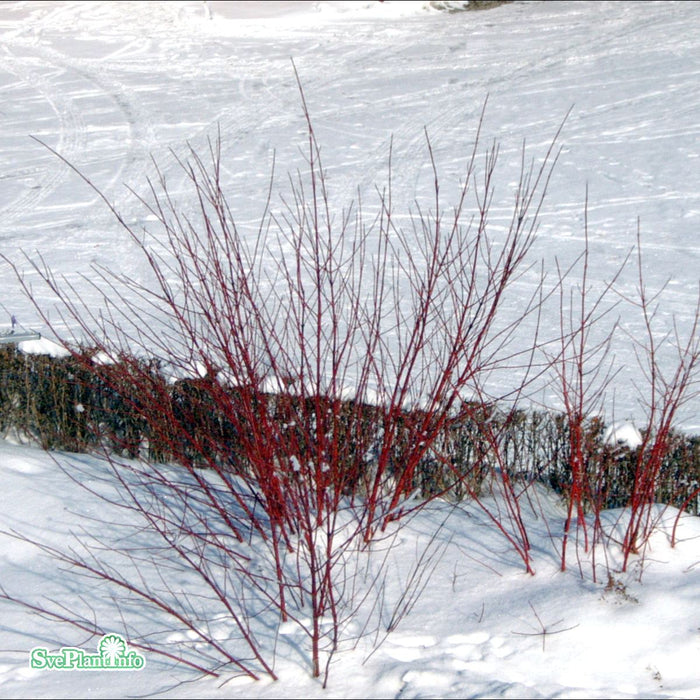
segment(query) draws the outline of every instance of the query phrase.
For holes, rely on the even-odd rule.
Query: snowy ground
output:
[[[301,167],[304,125],[290,57],[298,68],[328,170],[334,201],[345,205],[361,188],[365,202],[386,181],[389,144],[393,136],[394,205],[406,214],[414,199],[428,196],[432,177],[426,156],[424,126],[431,137],[446,196],[453,192],[471,147],[484,98],[490,96],[483,134],[501,140],[501,194],[506,200],[516,176],[523,138],[534,155],[542,155],[568,110],[574,107],[562,133],[563,150],[543,212],[538,253],[571,261],[582,250],[584,187],[589,186],[589,218],[594,280],[608,280],[633,245],[640,217],[648,282],[655,288],[669,281],[661,320],[687,329],[698,291],[700,202],[700,15],[694,2],[516,2],[484,12],[449,14],[425,10],[421,2],[131,3],[11,2],[0,4],[0,236],[4,254],[28,271],[19,251],[42,254],[54,270],[90,294],[79,278],[97,263],[138,277],[146,272],[109,213],[90,189],[30,136],[37,136],[82,169],[133,224],[148,223],[124,185],[144,194],[153,155],[187,207],[187,196],[169,150],[183,154],[186,140],[199,147],[221,127],[226,181],[242,228],[257,224],[274,152],[282,190],[285,172]],[[303,662],[282,650],[277,661],[282,682],[222,686],[208,680],[182,685],[193,676],[151,658],[140,674],[31,671],[27,660],[30,647],[78,645],[92,651],[96,642],[3,604],[0,625],[0,694],[10,697],[143,695],[167,690],[174,696],[397,696],[698,697],[699,620],[694,605],[700,593],[698,519],[684,519],[679,546],[669,549],[667,531],[658,534],[640,585],[637,570],[621,578],[627,593],[556,571],[556,553],[543,528],[533,519],[536,577],[525,575],[515,556],[473,514],[448,521],[453,538],[417,608],[366,663],[364,647],[340,656],[326,693],[310,680]],[[69,545],[68,534],[102,510],[41,452],[0,442],[1,526]],[[0,558],[0,584],[42,599],[74,600],[78,593],[101,615],[116,615],[108,597],[25,545],[3,537]],[[3,262],[1,312],[44,330]],[[632,365],[616,380],[616,417],[641,417],[629,382],[636,372]],[[432,512],[412,522],[403,545],[407,562],[442,515]],[[683,416],[687,428],[700,430],[700,406],[694,401]],[[64,459],[100,474],[101,465],[81,456]],[[620,279],[620,291],[632,292],[636,281],[632,270]],[[623,320],[634,333],[638,321],[623,307]],[[553,502],[546,507],[553,522],[564,516]],[[51,303],[43,289],[35,289],[39,302]],[[619,357],[630,358],[621,335]],[[497,199],[493,219],[506,214]]]
[[[417,591],[428,581],[419,600],[394,631],[376,630],[335,656],[327,690],[310,677],[308,647],[293,626],[282,626],[276,649],[277,682],[242,680],[231,667],[220,669],[221,677],[209,680],[146,651],[146,668],[127,671],[45,670],[29,668],[29,651],[38,645],[56,653],[60,647],[76,647],[93,654],[100,638],[27,612],[24,608],[0,601],[0,693],[5,697],[231,697],[463,697],[697,697],[700,690],[697,661],[700,650],[700,618],[696,604],[700,591],[700,519],[688,515],[680,521],[676,548],[668,546],[676,510],[666,511],[644,560],[634,561],[628,573],[619,573],[614,546],[609,550],[612,581],[600,566],[598,583],[592,581],[590,563],[582,562],[583,578],[575,564],[563,574],[548,529],[560,527],[565,513],[555,500],[542,493],[537,511],[526,510],[525,517],[532,541],[535,576],[525,573],[522,563],[479,510],[469,505],[453,512],[441,528],[450,507],[436,503],[402,529],[393,545],[383,589],[373,589],[385,596],[382,618],[386,624],[425,548],[431,579],[418,578],[407,589]],[[91,457],[58,455],[63,471],[40,450],[0,442],[2,528],[68,551],[99,537],[103,546],[145,555],[159,544],[157,538],[131,527],[119,511],[90,495],[83,486],[109,493],[109,470]],[[132,603],[118,589],[62,568],[27,542],[1,534],[0,581],[7,593],[58,612],[85,616],[112,631],[138,642],[159,630],[174,653],[192,637],[149,605]],[[203,585],[175,563],[163,569],[186,609]],[[206,623],[222,644],[236,637],[231,621],[222,619],[214,599],[200,603],[212,612]],[[273,611],[257,623],[279,625]],[[117,570],[137,581],[138,576],[122,565]],[[268,654],[272,645],[261,636]],[[611,523],[621,514],[608,513]]]
[[[582,250],[585,188],[588,184],[592,282],[610,280],[635,242],[637,217],[640,221],[650,288],[669,282],[657,331],[667,331],[674,316],[682,329],[688,326],[698,294],[700,196],[698,141],[700,102],[696,8],[693,3],[543,2],[509,4],[485,12],[450,14],[426,10],[421,2],[162,3],[7,3],[0,9],[0,117],[0,239],[10,260],[41,253],[57,274],[65,274],[90,301],[91,289],[78,278],[99,263],[147,281],[144,266],[104,205],[76,175],[30,136],[42,139],[87,174],[134,226],[149,222],[125,184],[144,195],[153,154],[186,211],[189,197],[169,149],[182,156],[187,141],[200,148],[221,127],[224,177],[241,230],[255,227],[261,214],[274,152],[279,194],[287,191],[286,174],[303,166],[304,124],[291,62],[293,58],[301,76],[338,211],[362,191],[364,208],[376,207],[374,188],[386,185],[389,144],[393,136],[393,199],[397,220],[405,220],[415,199],[429,199],[432,180],[423,128],[431,136],[446,203],[451,202],[473,142],[479,114],[488,94],[484,147],[497,138],[501,144],[498,190],[490,218],[496,227],[503,221],[518,172],[522,141],[527,141],[529,157],[541,158],[568,110],[573,108],[560,139],[563,149],[542,215],[539,244],[534,257],[543,256],[551,279],[554,256],[569,262]],[[617,417],[645,421],[630,385],[636,374],[628,339],[620,331],[617,349],[621,370],[607,409]],[[4,291],[0,312],[45,331],[2,262]],[[639,334],[640,317],[624,306],[618,309],[629,331]],[[619,282],[618,291],[633,295],[637,277],[632,266]],[[697,402],[682,416],[688,428],[699,429]],[[52,308],[49,296],[37,285],[34,292],[44,308]],[[543,320],[545,334],[557,326],[554,312]]]

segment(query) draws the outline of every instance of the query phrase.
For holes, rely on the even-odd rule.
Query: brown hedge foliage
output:
[[[235,472],[246,472],[240,420],[232,421],[218,410],[210,378],[167,381],[156,361],[125,358],[107,366],[93,363],[90,349],[83,349],[66,358],[22,354],[13,346],[0,347],[0,430],[4,436],[13,433],[48,450],[86,452],[106,449],[131,458],[142,456],[162,462],[187,460],[190,466],[203,467],[213,464]],[[482,491],[485,474],[494,467],[507,469],[510,477],[528,483],[538,481],[563,494],[571,485],[566,416],[555,412],[515,409],[507,411],[495,406],[474,404],[442,428],[439,437],[422,459],[408,488],[425,498],[438,495],[456,502]],[[257,399],[268,404],[268,414],[279,424],[276,433],[286,439],[301,464],[313,446],[315,430],[336,431],[343,469],[343,489],[348,495],[361,497],[371,475],[373,460],[389,420],[397,421],[392,458],[398,471],[415,421],[423,418],[419,411],[406,411],[397,417],[374,405],[328,398],[302,399],[289,393],[265,393]],[[604,444],[605,423],[595,416],[585,422],[586,475],[591,509],[625,506],[634,487],[635,466],[642,455],[624,446],[612,446]],[[673,431],[656,485],[656,501],[680,507],[700,484],[700,437]],[[121,361],[135,363],[151,378],[152,396],[137,395],[120,370]],[[156,430],[144,417],[143,401],[162,402],[155,407],[162,419]],[[228,392],[230,410],[236,411],[236,388],[216,385],[216,392]],[[699,514],[700,504],[696,498],[687,505],[690,513]]]

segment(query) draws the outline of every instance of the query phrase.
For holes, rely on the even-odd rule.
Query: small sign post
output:
[[[7,329],[0,329],[0,344],[18,343],[29,340],[37,340],[41,338],[41,334],[35,331],[25,329],[18,324],[14,314],[11,318],[11,328]]]

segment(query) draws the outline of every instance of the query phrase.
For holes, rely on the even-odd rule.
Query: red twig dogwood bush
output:
[[[641,238],[637,235],[638,284],[634,295],[620,295],[625,302],[641,316],[641,332],[633,336],[629,332],[640,377],[633,388],[645,413],[647,426],[639,438],[641,444],[617,447],[605,444],[602,433],[592,422],[602,413],[606,389],[619,368],[611,358],[615,333],[620,331],[619,319],[612,322],[607,332],[600,333],[600,323],[618,307],[612,300],[619,278],[628,265],[629,255],[610,280],[595,294],[588,282],[589,262],[587,213],[585,219],[585,248],[578,262],[582,268],[580,285],[569,288],[569,298],[565,298],[567,287],[564,283],[572,279],[575,265],[559,275],[561,322],[560,351],[546,356],[554,374],[564,408],[568,441],[566,452],[568,479],[564,485],[567,513],[563,529],[561,552],[561,569],[567,568],[567,552],[570,535],[575,535],[577,558],[579,545],[592,554],[592,578],[596,579],[595,545],[614,542],[621,547],[623,571],[628,567],[631,556],[643,552],[662,512],[657,501],[660,495],[666,505],[680,497],[660,483],[663,470],[673,458],[676,419],[681,409],[698,395],[700,296],[691,314],[691,324],[682,334],[673,318],[665,328],[659,300],[662,290],[651,296],[644,281]],[[611,505],[623,508],[623,535],[618,543],[615,532],[605,532],[600,516],[603,509]],[[681,497],[681,513],[695,495],[691,491],[689,496]],[[686,483],[693,475],[687,474],[679,479]],[[598,339],[591,341],[593,328]],[[680,468],[691,469],[686,461]],[[616,430],[611,426],[611,440]]]
[[[494,229],[490,216],[498,178],[498,145],[481,154],[482,114],[456,202],[444,205],[436,159],[426,133],[426,150],[433,183],[430,206],[417,206],[408,226],[394,213],[390,175],[370,220],[358,202],[340,211],[333,203],[308,107],[301,91],[307,138],[304,163],[278,201],[274,168],[256,230],[241,230],[226,197],[220,138],[177,161],[190,189],[190,211],[179,203],[159,170],[140,201],[151,223],[145,232],[132,225],[97,190],[142,258],[151,278],[147,284],[110,269],[96,268],[86,291],[56,277],[42,259],[28,262],[57,298],[61,324],[81,339],[71,359],[101,387],[93,404],[82,406],[82,414],[111,471],[116,495],[97,494],[161,539],[164,549],[137,556],[129,549],[111,554],[139,575],[130,581],[94,546],[78,551],[45,550],[60,561],[104,581],[147,604],[208,650],[201,661],[189,650],[170,650],[148,636],[148,645],[199,670],[216,675],[224,665],[252,677],[274,677],[279,637],[300,636],[308,652],[310,674],[327,680],[333,656],[362,634],[380,637],[375,609],[392,610],[386,628],[393,629],[416,602],[417,590],[402,591],[394,602],[381,589],[387,557],[372,557],[428,500],[444,496],[473,498],[531,573],[535,571],[521,503],[530,483],[514,473],[510,453],[517,410],[502,412],[499,399],[517,405],[535,380],[553,369],[563,402],[568,474],[560,567],[566,568],[569,538],[582,535],[585,550],[603,539],[599,516],[605,463],[588,438],[586,421],[599,404],[612,371],[607,361],[613,330],[591,345],[591,332],[606,315],[614,279],[596,296],[589,287],[587,239],[579,289],[565,290],[573,269],[559,270],[553,290],[545,290],[543,276],[525,299],[515,283],[528,271],[541,207],[556,160],[558,133],[537,164],[523,161],[507,225]],[[638,347],[651,384],[650,426],[638,458],[623,549],[625,560],[647,540],[652,527],[650,506],[675,415],[692,388],[698,359],[697,322],[685,345],[676,337],[680,360],[676,375],[664,376],[658,362],[652,303],[640,281],[639,298],[648,337]],[[560,336],[540,360],[539,320],[546,298],[560,294]],[[406,585],[425,585],[441,547],[433,540],[434,549],[419,556]],[[181,594],[157,569],[168,556],[173,570],[198,586],[197,592]],[[230,643],[222,642],[203,617],[213,609],[231,624]],[[488,389],[493,373],[508,372],[514,385],[500,398]],[[88,617],[72,617],[79,629],[92,629]],[[594,533],[587,531],[586,511],[594,511]],[[264,624],[273,612],[274,631]],[[65,621],[60,611],[43,611]]]
[[[634,338],[637,363],[643,378],[643,385],[638,387],[647,418],[647,426],[636,454],[634,466],[634,480],[628,505],[629,515],[622,542],[623,570],[628,567],[632,555],[644,552],[658,519],[658,510],[654,507],[662,468],[672,449],[672,441],[675,422],[681,409],[700,394],[700,280],[698,284],[698,294],[688,329],[680,330],[674,317],[669,324],[660,312],[660,298],[663,288],[651,294],[644,279],[641,240],[638,224],[637,244],[638,286],[633,303],[638,307],[643,322],[642,333]],[[666,354],[672,354],[673,361],[666,360]],[[687,507],[688,499],[681,506]]]
[[[626,259],[612,279],[605,283],[600,291],[594,292],[589,281],[588,196],[586,192],[584,223],[584,250],[571,267],[564,271],[558,265],[560,328],[560,346],[556,355],[550,356],[550,366],[555,376],[555,383],[563,405],[566,424],[568,469],[570,482],[565,489],[567,514],[563,527],[561,550],[561,569],[566,571],[569,537],[574,534],[577,551],[581,543],[585,552],[593,551],[593,545],[602,539],[600,512],[603,505],[600,495],[601,482],[605,476],[600,442],[591,439],[588,422],[604,410],[603,401],[606,389],[614,375],[615,369],[610,360],[613,337],[617,326],[617,320],[613,322],[608,331],[600,334],[600,326],[615,309],[616,304],[607,301],[616,282],[627,263]],[[581,266],[580,283],[569,287],[565,281],[573,279],[577,266]],[[589,533],[586,514],[592,510],[593,532]],[[592,577],[596,578],[596,565],[593,557]],[[594,329],[598,336],[595,340],[591,339]]]
[[[447,476],[447,485],[432,490],[429,497],[438,497],[457,484],[481,506],[532,572],[527,533],[520,512],[520,493],[505,464],[503,425],[484,418],[484,408],[492,399],[486,387],[491,372],[517,370],[522,378],[512,395],[521,396],[540,369],[534,365],[542,287],[525,299],[513,296],[513,285],[529,267],[539,213],[557,156],[557,134],[537,165],[523,160],[507,230],[492,231],[489,215],[496,188],[499,147],[494,144],[480,160],[480,121],[457,202],[443,206],[438,168],[426,133],[427,152],[434,182],[432,207],[417,210],[408,229],[396,223],[390,185],[380,193],[376,216],[370,225],[358,204],[340,212],[333,207],[313,125],[301,92],[308,138],[304,168],[290,180],[287,196],[277,206],[272,176],[261,221],[255,232],[239,230],[223,189],[220,140],[212,141],[206,154],[193,149],[180,162],[198,209],[186,215],[159,173],[141,201],[154,224],[147,232],[136,229],[100,194],[146,263],[152,281],[147,285],[112,270],[96,269],[88,282],[101,301],[99,310],[84,303],[81,291],[55,276],[41,260],[32,266],[59,300],[62,323],[75,330],[92,355],[75,349],[74,358],[99,377],[106,389],[120,396],[144,429],[138,446],[106,421],[97,421],[127,509],[142,517],[175,554],[180,564],[194,571],[233,620],[255,663],[244,672],[275,674],[260,637],[246,615],[244,590],[308,639],[312,675],[327,677],[331,658],[341,646],[343,631],[370,593],[356,586],[357,558],[424,502],[412,498],[420,486],[420,467],[432,459]],[[481,448],[466,463],[456,464],[447,437],[467,421],[478,424]],[[163,460],[185,467],[188,487],[181,486]],[[121,456],[120,443],[131,457],[140,454],[150,468],[135,467]],[[160,605],[146,581],[131,591]],[[496,508],[479,491],[482,483],[501,500]],[[523,344],[521,323],[532,320],[532,340]],[[111,581],[108,569],[91,563],[90,573]],[[509,317],[502,310],[517,298],[518,313]]]

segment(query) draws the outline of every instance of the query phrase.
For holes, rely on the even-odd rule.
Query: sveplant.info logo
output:
[[[98,645],[98,650],[96,654],[90,654],[79,648],[69,647],[63,647],[56,653],[51,653],[46,647],[34,647],[30,653],[30,667],[34,669],[65,670],[139,670],[145,666],[145,657],[134,650],[129,650],[126,642],[121,635],[112,633],[103,636]]]

